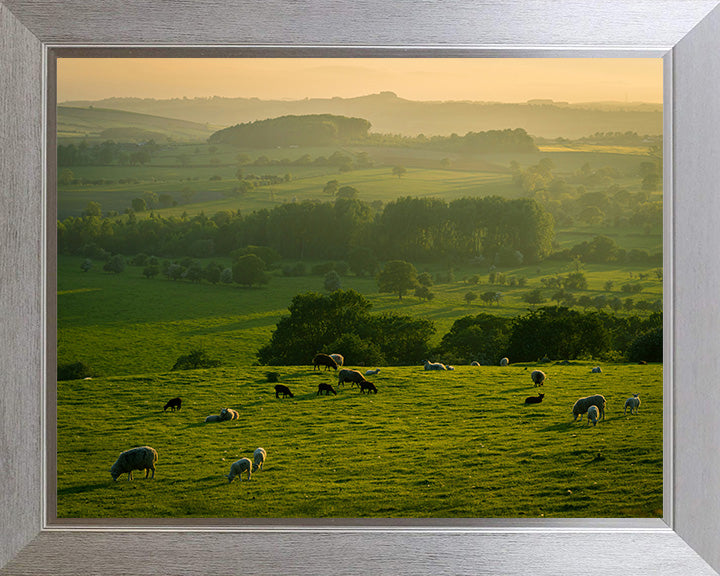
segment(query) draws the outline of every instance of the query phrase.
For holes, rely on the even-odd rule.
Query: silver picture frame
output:
[[[720,131],[720,17],[719,0],[616,0],[599,4],[591,0],[482,0],[366,2],[308,0],[304,2],[215,0],[197,2],[152,0],[0,0],[0,433],[0,574],[199,574],[210,573],[315,574],[513,574],[554,575],[596,569],[608,574],[712,575],[720,568],[720,418],[720,387],[713,384],[720,356],[718,289],[720,270],[713,257],[720,235],[716,220],[720,210],[718,143]],[[48,497],[54,482],[46,470],[56,422],[46,380],[55,351],[53,300],[48,282],[54,261],[48,232],[53,224],[47,181],[54,181],[47,136],[53,98],[52,67],[54,55],[70,52],[139,55],[159,50],[165,55],[245,54],[306,56],[451,57],[663,57],[665,82],[665,362],[664,377],[664,435],[664,519],[508,520],[495,519],[359,521],[355,519],[314,520],[300,523],[265,522],[165,523],[131,521],[110,526],[81,522],[60,526],[48,514]]]

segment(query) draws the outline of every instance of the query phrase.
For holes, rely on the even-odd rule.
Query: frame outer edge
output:
[[[42,45],[1,2],[0,5],[0,134],[0,333],[0,468],[2,475],[0,494],[0,567],[36,535],[41,527],[42,480],[41,475],[41,385],[43,377],[42,330],[42,289],[41,240],[43,232],[42,209],[42,87]]]
[[[720,367],[720,306],[718,295],[720,288],[720,267],[717,262],[717,251],[720,244],[720,228],[717,221],[720,210],[718,187],[720,180],[720,139],[717,134],[720,124],[720,61],[718,54],[720,23],[720,8],[716,8],[673,49],[674,93],[674,193],[679,200],[674,206],[674,226],[683,233],[675,235],[674,246],[675,305],[674,310],[676,343],[675,354],[674,444],[678,448],[675,452],[674,497],[675,507],[674,530],[716,570],[720,569],[720,548],[717,541],[720,530],[720,420],[717,416],[720,394],[717,378]]]

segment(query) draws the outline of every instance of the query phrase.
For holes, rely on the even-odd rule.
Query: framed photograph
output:
[[[720,394],[711,386],[716,272],[709,250],[717,238],[713,223],[713,127],[720,125],[720,112],[709,97],[720,86],[720,71],[711,56],[720,22],[715,2],[669,2],[659,13],[653,3],[624,4],[600,11],[581,1],[570,7],[512,2],[454,6],[452,30],[438,23],[437,6],[401,6],[388,22],[378,12],[336,5],[321,27],[314,11],[322,6],[313,2],[302,27],[289,7],[208,3],[205,19],[194,29],[191,9],[175,11],[153,3],[148,8],[156,19],[170,18],[180,33],[141,25],[148,10],[126,5],[123,12],[86,12],[78,3],[58,7],[53,23],[29,2],[0,3],[0,27],[7,46],[0,71],[13,80],[2,87],[0,97],[8,112],[3,131],[4,467],[13,473],[3,497],[2,572],[75,573],[89,554],[104,573],[127,572],[126,555],[151,547],[168,555],[153,554],[141,573],[237,570],[244,558],[263,558],[253,569],[264,573],[522,573],[529,549],[538,573],[556,574],[568,563],[568,550],[585,547],[584,562],[602,562],[610,574],[716,573],[718,427],[711,411]],[[107,60],[107,69],[139,57],[148,66],[157,57],[180,63],[202,57],[206,73],[219,57],[254,62],[265,76],[244,75],[249,82],[271,84],[272,65],[287,62],[284,84],[311,59],[348,84],[366,63],[441,63],[415,75],[442,79],[457,60],[457,78],[471,74],[461,63],[656,61],[656,75],[663,71],[662,107],[637,107],[626,92],[624,106],[603,103],[607,113],[654,113],[655,129],[597,129],[591,138],[565,132],[423,126],[437,112],[408,119],[412,129],[344,111],[295,107],[280,94],[275,111],[260,110],[234,125],[218,118],[175,124],[173,135],[147,122],[106,121],[110,114],[136,114],[80,93],[67,96],[72,63]],[[456,244],[443,243],[444,268],[419,256],[442,301],[454,296],[470,311],[474,301],[459,294],[504,295],[483,301],[487,311],[514,304],[531,307],[526,321],[535,321],[543,309],[519,292],[519,275],[536,282],[561,308],[582,315],[572,282],[590,276],[608,293],[604,303],[584,302],[602,312],[611,300],[644,321],[664,311],[659,324],[623,336],[638,348],[622,374],[591,370],[598,364],[632,356],[628,349],[568,350],[566,342],[544,353],[519,347],[507,364],[500,348],[510,349],[512,333],[497,349],[442,339],[390,345],[382,323],[404,324],[414,337],[428,328],[405,316],[407,287],[383,286],[359,262],[348,274],[338,269],[345,254],[328,253],[329,240],[315,237],[324,224],[319,220],[312,230],[290,232],[291,219],[281,224],[293,241],[267,247],[248,232],[251,214],[352,205],[376,225],[364,246],[360,225],[346,251],[390,254],[403,218],[383,232],[381,214],[419,209],[373,192],[392,183],[430,190],[427,197],[450,194],[434,207],[460,217],[464,197],[437,188],[449,175],[476,178],[466,186],[477,190],[482,178],[509,188],[494,210],[510,208],[513,197],[533,196],[535,222],[565,222],[563,241],[533,255],[532,248],[503,239],[492,245],[488,229],[469,231],[476,244],[464,242],[460,223],[447,216],[442,226],[455,226]],[[564,378],[574,400],[590,380],[616,402],[628,385],[622,422],[640,422],[614,434],[589,420],[603,417],[605,401],[575,414],[590,419],[567,439],[568,458],[583,466],[582,482],[545,482],[570,473],[557,452],[550,459],[561,468],[542,469],[542,455],[549,456],[543,436],[559,432],[543,420],[536,440],[543,448],[520,453],[516,481],[498,480],[497,486],[478,475],[502,451],[487,450],[479,436],[455,435],[478,445],[447,450],[461,455],[463,464],[444,463],[439,446],[409,438],[407,446],[377,443],[383,431],[395,439],[403,422],[387,413],[370,445],[383,446],[388,461],[361,442],[344,441],[348,450],[367,463],[351,467],[352,454],[319,444],[309,453],[306,434],[287,442],[264,424],[264,414],[253,431],[252,412],[323,405],[322,418],[339,415],[347,425],[309,441],[342,442],[341,435],[365,422],[357,412],[382,413],[378,400],[400,402],[416,377],[417,402],[463,426],[473,416],[441,404],[430,388],[450,376],[469,384],[473,369],[484,370],[515,395],[540,388],[539,403],[518,401],[523,412],[509,427],[533,426],[534,408],[551,409],[541,392]],[[278,323],[269,342],[263,307],[246,296],[268,278],[292,285],[291,316],[316,295],[324,308],[336,294],[366,304],[361,285],[389,312],[376,317],[353,312],[359,333],[305,343]],[[244,292],[232,327],[225,321],[209,327],[200,302],[175,293],[205,286]],[[633,244],[632,256],[614,243],[615,262],[634,262],[621,288],[588,253],[607,237],[598,232],[612,215],[615,235]],[[561,38],[530,31],[521,22],[533,22],[541,10],[560,18],[581,9],[593,27],[568,27]],[[152,301],[196,309],[200,325],[189,321],[158,347],[170,319],[150,314]],[[163,455],[172,443],[117,456],[131,446],[157,443],[173,428],[178,454],[164,460],[174,478],[162,495],[162,483],[137,477],[163,471]],[[397,473],[360,485],[361,494],[335,468],[371,476],[378,465],[393,466],[391,453],[401,455]],[[253,489],[273,474],[306,462],[306,473],[284,473],[288,480],[272,490]],[[235,246],[212,234],[192,236],[192,229],[235,225]],[[552,97],[523,102],[527,109],[575,108]],[[534,146],[526,162],[514,162],[501,146]],[[239,38],[223,16],[229,7],[246,16]],[[280,260],[275,267],[251,279],[250,260]],[[251,366],[243,346],[232,346],[255,337],[260,365]],[[139,276],[123,287],[110,286],[123,274],[111,265],[131,267]],[[227,501],[227,479],[256,477]],[[399,266],[424,245],[409,243],[392,256]],[[154,237],[125,232],[139,220],[155,225]],[[490,146],[496,154],[480,167],[471,146]],[[390,21],[412,16],[412,33],[404,39]],[[502,403],[502,388],[473,395],[472,400]],[[517,37],[507,35],[501,14],[517,13]],[[446,103],[471,99],[438,92],[419,99]],[[201,498],[185,497],[182,482],[204,483]],[[564,263],[551,271],[536,267],[550,253]],[[241,329],[248,308],[256,313],[256,333]],[[175,227],[162,249],[152,243],[166,225]],[[342,93],[329,91],[317,95],[342,109]],[[341,352],[355,360],[343,369],[341,360],[313,354]],[[347,20],[365,19],[372,30],[360,34]],[[442,373],[412,354],[446,362]],[[606,212],[586,200],[594,191],[604,198]],[[272,437],[265,467],[256,449]],[[388,366],[415,363],[418,377]],[[106,479],[97,476],[99,451],[107,461]],[[117,294],[105,299],[77,297],[89,291]],[[312,414],[293,424],[304,431],[313,426]],[[397,100],[397,94],[379,89],[378,99]],[[133,166],[134,181],[115,188]],[[283,33],[260,17],[273,14]],[[117,19],[126,23],[127,37],[117,34]],[[295,122],[291,127],[263,126],[263,122]],[[303,350],[295,358],[279,340]],[[658,353],[649,333],[664,337]],[[146,430],[151,442],[138,442],[138,429]],[[587,431],[602,433],[602,443],[592,442]],[[443,334],[460,318],[458,314],[443,324]],[[313,474],[313,467],[332,469],[332,475]],[[304,73],[322,83],[323,75],[312,69]],[[294,220],[323,217],[300,211]],[[588,242],[572,226],[582,221]],[[418,290],[412,298],[432,306]],[[552,494],[566,487],[563,503]],[[254,148],[241,143],[266,138]],[[475,269],[489,276],[472,281]]]

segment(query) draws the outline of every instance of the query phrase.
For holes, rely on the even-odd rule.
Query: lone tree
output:
[[[254,254],[248,254],[239,258],[232,267],[232,274],[233,280],[237,283],[248,286],[255,284],[265,284],[269,281],[265,271],[265,262],[260,258]]]
[[[397,177],[400,178],[408,171],[402,166],[394,166],[392,169],[392,174]]]
[[[409,262],[397,260],[387,262],[385,266],[378,276],[378,284],[380,292],[384,292],[397,293],[400,300],[406,291],[414,288],[418,284],[417,277],[417,272],[414,266]]]

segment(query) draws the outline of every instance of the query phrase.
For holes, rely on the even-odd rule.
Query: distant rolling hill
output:
[[[329,114],[363,118],[371,122],[373,132],[412,135],[449,135],[453,132],[463,136],[466,132],[523,128],[532,136],[577,138],[600,132],[636,132],[641,135],[657,135],[662,133],[662,105],[649,103],[602,102],[575,104],[545,100],[535,100],[524,103],[512,103],[461,101],[415,101],[403,99],[390,91],[353,98],[314,98],[288,101],[284,100],[263,100],[256,98],[178,98],[162,100],[134,98],[112,98],[94,102],[86,101],[65,102],[65,106],[93,106],[182,119],[194,122],[209,123],[222,127],[289,115]]]
[[[204,141],[217,128],[209,125],[189,121],[120,110],[96,107],[79,107],[59,106],[57,110],[57,130],[59,139],[113,140],[117,142],[135,142],[153,139],[160,144],[170,139],[177,141]]]

